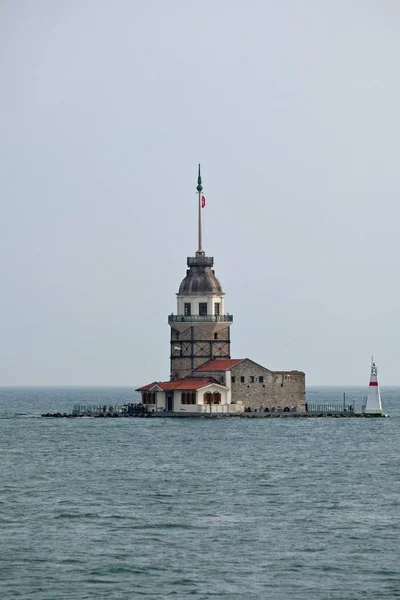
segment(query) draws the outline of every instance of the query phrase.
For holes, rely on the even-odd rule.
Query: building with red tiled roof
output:
[[[152,383],[137,389],[136,391],[145,391],[153,389],[157,387],[164,391],[168,391],[177,389],[182,390],[197,390],[213,384],[218,384],[219,382],[214,379],[210,377],[202,377],[196,378],[190,377],[192,378],[186,378],[175,380],[171,380],[164,382],[154,382]]]
[[[229,370],[234,366],[235,366],[245,359],[215,359],[217,360],[212,360],[205,363],[196,369],[195,368],[195,373],[208,372],[219,372]]]
[[[156,412],[160,411],[165,412],[186,413],[197,412],[215,412],[220,413],[229,412],[229,404],[230,394],[228,388],[220,383],[212,377],[190,377],[164,382],[155,382],[146,385],[136,390],[142,393],[142,402],[147,405],[148,410]]]

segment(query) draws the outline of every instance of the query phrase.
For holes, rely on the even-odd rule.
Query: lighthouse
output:
[[[380,392],[377,374],[377,368],[375,363],[372,358],[371,363],[371,372],[365,411],[366,414],[383,414]]]
[[[247,358],[231,358],[231,340],[230,331],[234,316],[225,310],[225,295],[221,284],[214,271],[214,258],[206,255],[203,245],[202,233],[202,219],[206,203],[199,164],[197,184],[198,231],[197,248],[193,256],[187,257],[187,270],[176,295],[176,312],[167,316],[170,329],[170,379],[166,381],[154,381],[137,389],[141,394],[143,403],[151,413],[165,416],[180,414],[188,416],[225,414],[238,415],[245,411],[270,412],[305,412],[305,374],[301,371],[273,371]]]
[[[202,233],[202,215],[206,203],[202,183],[200,164],[198,170],[197,190],[198,198],[198,241],[195,256],[187,257],[187,268],[186,275],[180,284],[177,296],[177,313],[169,315],[168,322],[171,328],[170,345],[170,376],[171,380],[183,378],[192,375],[193,371],[208,361],[215,359],[230,359],[230,328],[233,322],[233,316],[225,313],[224,293],[220,282],[215,275],[213,257],[206,256],[203,246]]]

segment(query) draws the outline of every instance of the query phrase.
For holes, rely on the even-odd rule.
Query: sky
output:
[[[374,353],[382,385],[400,385],[400,282],[399,278],[400,4],[397,0],[250,0],[202,0],[57,0],[0,0],[0,197],[2,217],[0,225],[0,385],[140,385],[169,378],[169,314],[176,311],[176,292],[186,272],[186,258],[197,250],[197,164],[201,162],[205,196],[203,245],[207,255],[215,257],[215,270],[225,292],[225,309],[233,316],[231,357],[249,358],[273,370],[305,370],[307,385],[368,385],[370,358]]]

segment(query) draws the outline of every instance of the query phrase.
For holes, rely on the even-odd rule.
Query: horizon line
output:
[[[136,392],[136,387],[140,387],[140,384],[128,384],[122,385],[124,384],[0,384],[0,389],[15,388],[64,388],[68,389],[81,388],[129,388]],[[320,384],[316,384],[306,385],[306,389],[319,388],[323,387],[328,388],[358,388],[363,387],[367,390],[368,388],[368,384],[326,384],[322,383]],[[400,383],[391,385],[389,384],[378,386],[381,388],[396,387],[400,387]]]

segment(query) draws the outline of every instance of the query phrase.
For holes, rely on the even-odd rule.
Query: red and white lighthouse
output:
[[[377,373],[377,368],[375,363],[372,357],[371,366],[371,372],[367,400],[365,408],[365,414],[383,414],[380,392]]]

